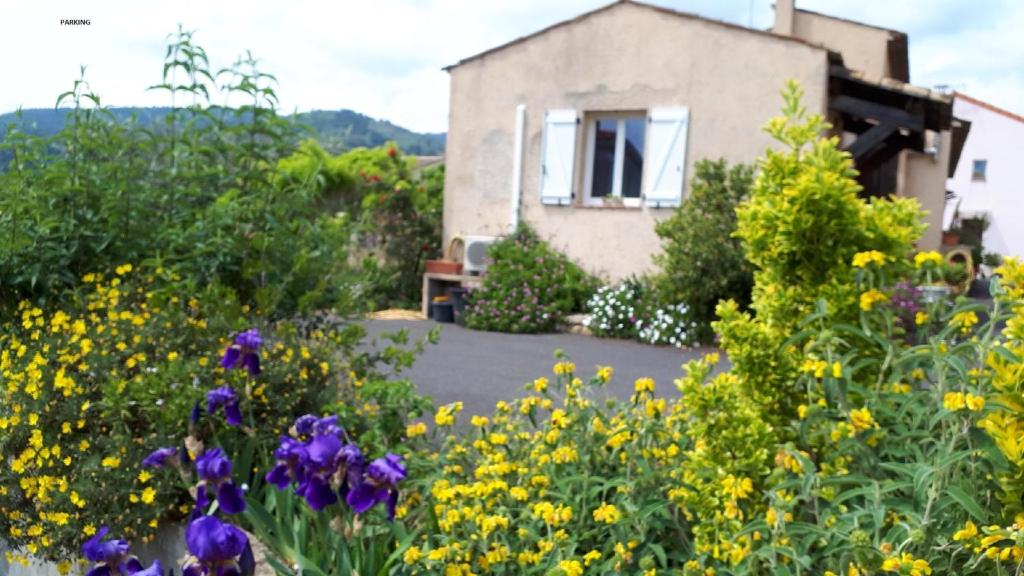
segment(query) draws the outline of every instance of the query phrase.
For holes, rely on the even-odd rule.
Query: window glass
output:
[[[643,160],[645,129],[645,120],[641,118],[632,118],[624,120],[625,142],[623,154],[623,167],[622,196],[626,198],[639,198],[641,193],[641,180],[643,172]]]
[[[986,176],[987,164],[987,160],[974,160],[973,163],[972,175],[972,179],[977,180],[985,180]]]
[[[617,129],[617,121],[613,119],[599,119],[595,124],[595,138],[591,196],[596,197],[607,197],[612,195],[613,183]]]

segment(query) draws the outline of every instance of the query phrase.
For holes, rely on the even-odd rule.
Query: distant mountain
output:
[[[376,147],[392,140],[408,155],[436,156],[444,153],[445,133],[417,133],[383,120],[378,120],[350,110],[318,110],[295,115],[298,121],[313,128],[310,136],[319,141],[324,148],[336,155],[356,147]],[[26,133],[50,137],[60,131],[64,125],[67,109],[23,109],[20,120],[15,113],[0,114],[0,135],[5,133],[9,124],[16,124]],[[171,109],[163,107],[116,107],[109,110],[120,120],[125,120],[135,113],[141,125],[159,123]]]

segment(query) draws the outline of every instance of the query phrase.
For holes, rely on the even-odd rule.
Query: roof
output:
[[[995,113],[999,114],[1014,120],[1024,123],[1024,116],[1014,113],[981,100],[972,97],[957,91],[953,91],[954,98],[966,101]]]
[[[860,26],[889,32],[901,35],[906,36],[905,32],[893,29],[866,23],[850,19],[835,16],[809,10],[797,8],[796,11],[807,14]]]
[[[526,41],[556,29],[573,24],[622,5],[630,5],[646,9],[663,14],[696,21],[704,22],[729,29],[771,38],[780,41],[797,43],[813,48],[828,51],[826,47],[798,38],[775,34],[771,32],[759,30],[719,20],[708,18],[694,14],[632,0],[618,0],[612,3],[569,19],[554,24],[533,33],[529,34],[463,59],[442,69],[447,71],[467,63]]]
[[[833,68],[832,73],[866,84],[872,85],[909,96],[928,100],[941,104],[950,105],[953,100],[953,96],[947,93],[918,86],[891,78],[874,77],[859,71],[847,69],[840,70]]]

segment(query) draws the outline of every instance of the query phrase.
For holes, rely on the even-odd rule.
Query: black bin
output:
[[[440,323],[454,323],[454,305],[450,302],[435,302],[432,306],[434,320]]]

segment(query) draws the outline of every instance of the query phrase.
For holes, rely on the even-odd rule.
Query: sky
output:
[[[407,0],[337,1],[177,0],[46,0],[22,3],[15,0],[0,9],[0,112],[54,106],[57,95],[69,89],[84,64],[90,88],[111,106],[168,106],[167,94],[145,89],[160,82],[167,36],[181,25],[195,32],[194,40],[206,49],[214,69],[224,68],[248,49],[260,61],[261,69],[276,76],[281,107],[284,112],[347,108],[418,131],[441,132],[447,129],[448,76],[441,68],[471,55],[606,4],[609,0]],[[1024,6],[1023,0],[797,0],[798,7],[908,32],[910,40],[911,82],[923,86],[945,85],[1018,113],[1024,113]],[[772,21],[772,0],[657,0],[655,4],[748,26],[768,28]],[[61,26],[60,19],[90,19],[89,26]]]

